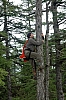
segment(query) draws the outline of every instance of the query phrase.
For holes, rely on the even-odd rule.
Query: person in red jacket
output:
[[[40,66],[39,66],[41,61],[40,55],[41,54],[36,52],[36,47],[42,45],[44,42],[44,38],[43,34],[41,34],[42,38],[42,40],[41,41],[37,41],[34,39],[34,35],[32,33],[28,33],[27,35],[28,39],[28,44],[27,42],[26,47],[24,51],[25,51],[25,55],[29,60],[31,64],[32,65],[34,70],[33,69],[34,73],[33,71],[35,78],[36,76],[36,63],[35,62],[36,60],[39,67],[40,68]]]

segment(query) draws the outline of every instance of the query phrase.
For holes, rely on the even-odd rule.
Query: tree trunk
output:
[[[44,65],[43,52],[43,46],[39,46],[38,48],[37,46],[37,52],[41,54],[41,60],[40,65],[42,68],[42,72],[41,72],[37,70],[37,100],[45,100],[45,94],[44,81]],[[42,28],[42,0],[36,0],[36,36],[38,41],[39,41],[43,38],[41,38]],[[39,66],[38,65],[38,67],[39,67]]]
[[[60,41],[59,37],[60,39],[59,28],[57,18],[57,9],[56,2],[58,1],[54,0],[52,3],[53,9],[53,14],[54,28],[55,40],[56,54],[56,81],[57,95],[57,100],[64,100],[64,96],[62,86],[62,80],[61,73],[61,69],[60,58],[59,60],[60,56],[60,51],[59,53],[60,49]]]
[[[6,38],[6,58],[8,62],[9,59],[9,54],[8,41],[8,35],[7,22],[7,18],[6,5],[6,1],[7,0],[3,1],[4,11],[4,32],[5,32],[7,37]],[[9,65],[8,66],[7,64],[6,69],[8,72],[7,79],[7,83],[8,95],[8,100],[12,100],[11,85],[11,81],[10,72],[10,67],[8,67]]]
[[[46,40],[45,38],[46,42],[46,61],[45,74],[45,100],[49,100],[49,52],[48,39],[49,33],[49,29],[48,16],[48,3],[46,3],[46,23],[47,27],[46,32]]]

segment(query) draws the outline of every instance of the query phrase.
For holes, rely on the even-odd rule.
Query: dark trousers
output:
[[[37,63],[38,67],[39,66],[41,61],[41,57],[40,54],[36,53],[37,52],[32,52],[31,50],[31,54],[29,50],[25,50],[25,55],[28,59],[28,56],[30,59],[34,59]],[[29,53],[30,54],[30,58],[29,55]]]

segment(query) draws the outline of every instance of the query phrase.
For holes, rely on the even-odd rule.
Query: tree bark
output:
[[[5,32],[7,37],[6,40],[6,56],[7,62],[9,59],[9,50],[8,46],[9,48],[8,43],[8,35],[7,22],[7,18],[6,5],[6,1],[7,0],[3,1],[4,11],[4,32]],[[11,85],[11,81],[10,70],[10,68],[8,64],[6,67],[7,72],[8,70],[7,80],[7,84],[8,96],[8,100],[12,100]]]
[[[45,74],[45,100],[49,100],[49,52],[48,39],[49,33],[49,29],[48,16],[48,3],[46,3],[46,23],[47,27],[46,32],[46,40],[45,38],[46,42],[46,61]]]
[[[40,56],[41,58],[40,66],[37,67],[43,67],[42,68],[42,72],[41,72],[37,70],[37,100],[45,100],[45,93],[44,80],[44,65],[43,52],[43,46],[39,46],[38,48],[37,46],[37,52],[42,55]],[[42,27],[42,0],[36,0],[36,37],[39,42],[42,38],[41,39]],[[37,68],[37,69],[38,69],[39,68]]]
[[[60,49],[60,41],[59,37],[60,39],[59,29],[57,17],[57,7],[55,2],[58,2],[55,0],[52,2],[53,11],[53,15],[54,27],[55,40],[56,54],[56,81],[57,95],[57,100],[64,100],[64,96],[62,86],[62,82],[61,69],[60,58],[59,60],[60,56],[60,51],[59,53]]]

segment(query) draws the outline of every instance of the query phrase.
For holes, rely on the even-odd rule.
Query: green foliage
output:
[[[5,50],[4,52],[5,48],[2,42],[0,42],[0,86],[4,86],[5,84],[4,80],[6,75],[7,75],[7,73],[4,68],[5,68],[6,59],[2,56],[5,54]]]
[[[28,97],[28,100],[36,100],[36,81],[31,77],[33,76],[32,73],[32,69],[29,63],[28,62],[26,63],[20,68],[18,69],[20,69],[18,72],[16,68],[16,73],[14,73],[14,76],[12,78],[12,84],[13,82],[12,86],[13,100],[22,100],[20,99],[24,100],[27,100]],[[14,89],[17,88],[17,90]]]
[[[7,76],[7,73],[4,69],[0,68],[0,87],[5,85],[4,78],[5,80],[5,76]]]
[[[2,58],[2,57],[5,52],[4,49],[5,51],[4,45],[3,47],[2,43],[0,43],[0,58]]]
[[[50,100],[57,100],[56,85],[56,77],[55,68],[54,70],[51,66],[50,71],[50,77],[49,84],[50,82],[49,87],[49,96]]]
[[[3,30],[1,33],[0,31],[0,36],[4,38],[5,39],[7,39],[7,35]]]
[[[64,96],[66,99],[66,45],[65,48],[63,48],[61,52],[61,56],[60,59],[62,63],[61,62],[62,66],[62,71],[61,69],[62,73],[62,82],[63,86]]]
[[[61,60],[65,60],[66,62],[66,48],[63,48],[61,52]]]

